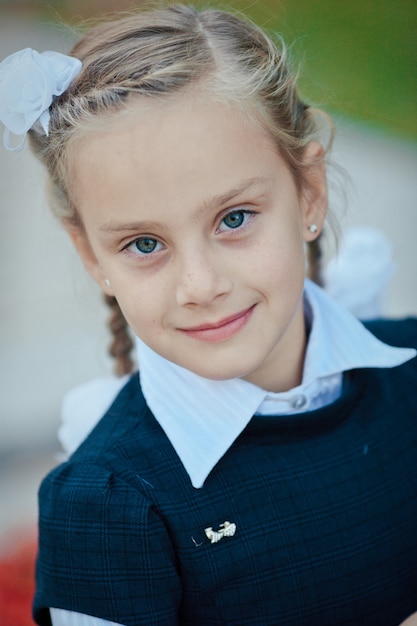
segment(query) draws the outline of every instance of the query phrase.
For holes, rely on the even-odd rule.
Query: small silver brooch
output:
[[[205,528],[205,533],[207,537],[210,541],[213,544],[218,542],[225,537],[231,537],[235,535],[236,529],[236,524],[226,521],[220,525],[218,531],[214,531],[212,527]]]

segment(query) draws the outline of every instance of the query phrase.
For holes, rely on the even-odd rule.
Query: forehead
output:
[[[71,159],[72,185],[76,203],[81,210],[90,205],[141,201],[146,200],[154,202],[202,202],[207,194],[224,193],[242,180],[265,176],[277,166],[285,167],[273,143],[259,122],[235,105],[208,101],[198,97],[184,95],[157,101],[138,99],[121,116],[115,115],[109,127],[90,133],[79,140],[72,152]]]

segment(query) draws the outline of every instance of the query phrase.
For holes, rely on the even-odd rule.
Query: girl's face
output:
[[[249,120],[235,106],[202,101],[182,95],[161,103],[135,105],[131,115],[109,130],[84,139],[75,151],[72,173],[72,191],[85,229],[69,232],[89,271],[108,294],[115,295],[133,332],[160,355],[202,376],[213,379],[244,378],[270,391],[282,391],[300,383],[305,345],[302,297],[305,267],[303,243],[312,238],[307,226],[315,222],[321,228],[326,208],[326,184],[322,165],[313,162],[308,171],[309,188],[299,194],[288,168],[259,124]],[[305,153],[306,164],[322,154],[319,144],[309,144]],[[103,283],[107,277],[110,287]]]

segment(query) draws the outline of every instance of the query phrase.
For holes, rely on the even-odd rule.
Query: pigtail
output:
[[[315,239],[307,244],[308,277],[314,282],[319,285],[323,287],[322,270],[322,256],[321,239],[321,235]]]
[[[110,315],[108,323],[112,336],[112,340],[109,347],[109,353],[115,360],[114,370],[116,375],[120,377],[133,372],[135,368],[135,364],[132,356],[133,342],[129,332],[126,320],[115,297],[106,295],[104,297],[105,302],[110,309]]]

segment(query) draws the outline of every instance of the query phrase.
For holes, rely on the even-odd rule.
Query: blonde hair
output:
[[[160,98],[198,85],[208,97],[234,103],[258,119],[276,143],[277,149],[285,160],[299,189],[305,184],[302,156],[306,144],[316,137],[318,131],[317,112],[300,99],[295,78],[288,70],[286,47],[281,40],[278,45],[258,27],[246,18],[215,9],[198,11],[191,6],[175,5],[168,8],[144,11],[98,25],[85,34],[69,53],[83,61],[82,69],[67,91],[51,105],[49,137],[30,131],[32,148],[46,166],[50,177],[50,186],[53,211],[59,218],[76,226],[82,226],[71,198],[68,176],[69,155],[75,140],[109,122],[113,113],[125,111],[135,94],[147,98]],[[310,276],[319,281],[320,255],[319,242],[315,240],[310,247],[309,256]],[[112,349],[118,364],[118,374],[131,370],[128,355],[130,348],[124,337],[120,341],[125,356]],[[113,311],[113,325],[119,329],[124,324],[114,322],[115,302],[107,300]]]

